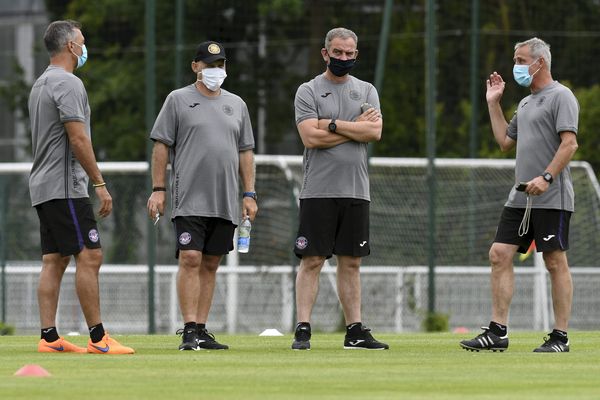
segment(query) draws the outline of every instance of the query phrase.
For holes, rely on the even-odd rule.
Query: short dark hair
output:
[[[51,57],[61,52],[63,48],[69,41],[74,40],[76,36],[75,29],[81,29],[81,26],[79,22],[70,20],[53,21],[47,28],[44,35],[44,42],[48,52]]]

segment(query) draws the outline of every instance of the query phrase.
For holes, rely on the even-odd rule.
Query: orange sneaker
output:
[[[59,339],[53,342],[48,342],[44,339],[41,339],[38,344],[38,352],[45,353],[60,353],[64,352],[81,353],[86,353],[87,351],[85,348],[77,346],[69,342],[62,337],[59,338]]]
[[[102,340],[96,343],[92,343],[91,338],[88,342],[87,351],[88,353],[107,354],[133,354],[135,353],[134,349],[122,345],[117,341],[109,336],[108,332],[106,332]]]

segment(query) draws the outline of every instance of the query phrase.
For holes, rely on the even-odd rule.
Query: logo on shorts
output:
[[[191,241],[191,234],[187,232],[183,232],[179,237],[179,243],[182,245],[186,245],[190,243]]]
[[[99,234],[97,230],[95,229],[91,229],[88,234],[88,236],[91,242],[96,243],[98,242],[99,238]]]
[[[297,238],[295,244],[298,249],[302,250],[306,248],[308,244],[308,241],[306,237],[302,236],[301,236]]]

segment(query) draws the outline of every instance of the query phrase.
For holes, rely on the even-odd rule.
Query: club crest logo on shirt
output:
[[[233,108],[229,105],[226,104],[222,106],[222,109],[225,114],[229,116],[232,116],[233,114]]]
[[[361,98],[361,93],[355,90],[350,90],[349,95],[349,97],[353,100],[360,100]]]
[[[308,244],[308,241],[306,237],[302,236],[301,236],[296,239],[295,246],[300,250],[302,250],[306,248]]]
[[[546,97],[545,96],[542,96],[537,100],[536,105],[538,107],[539,107],[543,105],[546,99]]]
[[[96,229],[92,229],[88,232],[88,236],[91,242],[93,243],[97,243],[99,239],[99,234],[97,230]]]
[[[183,232],[179,237],[179,243],[182,245],[186,245],[190,243],[192,238],[190,233],[186,232]]]

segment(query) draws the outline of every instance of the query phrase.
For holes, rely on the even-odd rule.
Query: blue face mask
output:
[[[529,75],[529,70],[530,66],[536,63],[539,59],[539,58],[530,65],[514,65],[513,70],[513,76],[516,82],[520,85],[524,87],[528,87],[531,85],[533,77],[541,68],[541,67],[536,70],[533,75]]]
[[[82,51],[82,55],[80,56],[74,53],[72,54],[76,55],[78,61],[77,64],[77,69],[82,67],[86,62],[88,57],[88,53],[85,44],[83,45],[79,45],[78,43],[74,42],[73,43],[78,46],[81,47]]]

